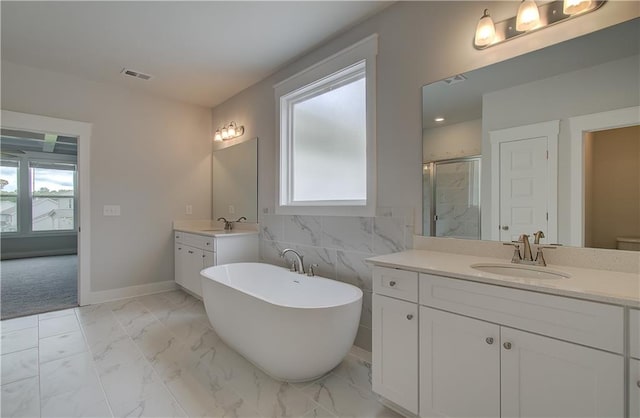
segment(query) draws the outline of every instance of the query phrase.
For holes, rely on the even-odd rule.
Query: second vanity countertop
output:
[[[194,227],[185,226],[174,228],[174,231],[177,231],[194,234],[219,238],[224,237],[236,236],[245,235],[257,235],[258,231],[254,230],[236,229],[229,231],[225,231],[224,229],[220,229],[201,227]]]
[[[414,271],[478,282],[588,300],[609,303],[636,308],[640,307],[640,275],[636,274],[611,271],[581,268],[559,265],[547,265],[549,269],[560,271],[569,274],[570,278],[537,279],[527,279],[482,272],[471,267],[472,264],[483,263],[509,264],[511,260],[423,250],[410,250],[397,253],[369,258],[367,261],[377,266],[388,267]]]

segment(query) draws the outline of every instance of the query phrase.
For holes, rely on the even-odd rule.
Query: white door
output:
[[[373,294],[373,340],[372,385],[375,392],[403,407],[414,414],[418,414],[418,305],[389,297]]]
[[[624,417],[624,381],[623,377],[624,360],[621,356],[504,327],[501,327],[501,395],[502,417],[584,417]]]
[[[630,418],[640,418],[640,360],[630,359],[629,362],[629,414]]]
[[[491,148],[491,238],[502,241],[516,241],[521,234],[531,235],[540,229],[544,232],[547,242],[557,242],[557,147],[559,127],[559,120],[489,132]]]
[[[549,231],[547,223],[548,169],[547,164],[548,142],[546,137],[542,137],[500,143],[500,150],[500,241],[515,241],[522,234],[532,235],[537,230]]]
[[[420,417],[498,417],[500,413],[500,330],[498,325],[425,307],[420,307]]]

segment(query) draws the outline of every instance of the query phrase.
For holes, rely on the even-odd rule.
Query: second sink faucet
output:
[[[216,220],[219,221],[223,221],[224,223],[224,230],[229,231],[231,231],[233,226],[231,221],[226,220],[224,217],[220,217]]]
[[[515,248],[511,262],[517,264],[533,264],[542,266],[546,266],[546,261],[543,254],[543,249],[556,249],[552,246],[546,246],[540,245],[540,238],[546,237],[542,231],[538,231],[533,234],[535,238],[534,244],[537,244],[537,252],[534,259],[531,249],[531,245],[529,241],[529,235],[525,234],[520,235],[519,240],[512,242],[504,243],[504,245],[513,245]],[[520,248],[521,243],[523,247],[521,255]]]
[[[296,258],[293,263],[291,270],[291,271],[295,271],[299,273],[300,274],[304,274],[305,272],[303,261],[303,256],[301,256],[298,252],[293,249],[289,248],[287,248],[282,251],[280,255],[283,259],[287,253],[293,253],[293,254]]]

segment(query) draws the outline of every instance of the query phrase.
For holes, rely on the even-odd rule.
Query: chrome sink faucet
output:
[[[224,223],[224,230],[227,231],[231,231],[233,227],[233,222],[231,221],[226,220],[224,217],[220,217],[216,220],[219,221],[223,221]]]
[[[554,249],[557,247],[551,246],[546,246],[540,245],[540,239],[545,237],[543,231],[538,231],[533,234],[535,238],[534,244],[537,245],[537,250],[535,258],[533,257],[531,247],[529,240],[529,235],[525,234],[521,235],[518,241],[510,242],[505,242],[504,245],[511,245],[515,247],[511,262],[515,264],[526,264],[531,265],[546,266],[546,262],[542,249]],[[522,244],[522,255],[520,250]]]
[[[291,266],[290,270],[293,271],[297,272],[300,274],[305,274],[305,271],[303,261],[303,256],[301,256],[298,252],[293,249],[289,248],[282,250],[280,256],[285,259],[285,255],[290,252],[295,256],[296,260],[294,260]]]

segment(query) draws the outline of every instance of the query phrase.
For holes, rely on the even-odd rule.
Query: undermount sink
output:
[[[520,278],[537,279],[555,279],[570,278],[569,274],[560,271],[549,269],[545,267],[534,266],[513,264],[483,263],[473,264],[469,267],[483,272]]]

